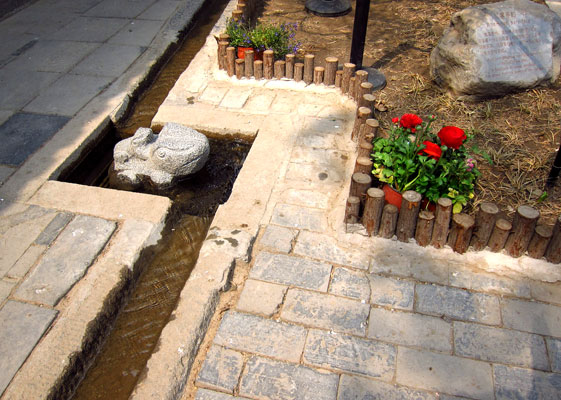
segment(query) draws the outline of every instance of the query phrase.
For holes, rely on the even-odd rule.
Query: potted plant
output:
[[[445,126],[435,135],[430,129],[436,117],[432,116],[425,122],[415,114],[405,114],[400,118],[394,118],[392,128],[387,138],[378,137],[373,140],[373,151],[371,156],[373,161],[373,175],[386,184],[384,188],[387,201],[391,201],[393,197],[392,189],[400,193],[409,190],[414,190],[421,194],[428,201],[434,203],[441,197],[447,197],[452,200],[454,213],[459,213],[467,203],[469,199],[473,198],[475,182],[480,173],[476,167],[474,159],[469,156],[466,145],[471,136],[458,127],[452,126]],[[399,208],[401,204],[400,198],[393,203]]]
[[[243,59],[245,56],[245,51],[254,48],[250,36],[250,30],[247,24],[243,20],[239,22],[232,19],[227,19],[226,32],[229,36],[230,46],[236,47],[237,51],[237,58]]]

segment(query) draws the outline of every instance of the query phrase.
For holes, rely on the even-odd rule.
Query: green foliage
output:
[[[228,34],[230,38],[230,45],[236,47],[251,47],[252,45],[251,39],[249,34],[250,30],[247,24],[243,22],[238,22],[232,19],[228,19],[226,27],[226,34]]]

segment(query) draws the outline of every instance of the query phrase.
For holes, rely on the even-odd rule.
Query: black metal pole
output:
[[[367,29],[369,10],[370,4],[370,0],[356,0],[355,13],[351,47],[350,62],[355,64],[357,69],[362,68],[362,63],[364,50],[365,40]]]
[[[551,169],[548,177],[546,181],[546,187],[550,188],[553,187],[558,177],[561,170],[561,145],[557,152],[553,165]]]

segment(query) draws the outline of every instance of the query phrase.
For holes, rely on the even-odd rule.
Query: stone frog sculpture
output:
[[[117,143],[114,149],[114,164],[111,176],[111,184],[121,188],[135,189],[144,184],[148,184],[159,189],[169,188],[176,181],[201,169],[208,159],[210,151],[209,143],[206,136],[191,128],[175,123],[167,123],[159,134],[154,134],[150,128],[139,128],[133,136]]]

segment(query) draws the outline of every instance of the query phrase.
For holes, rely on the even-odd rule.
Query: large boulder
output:
[[[198,171],[202,168],[208,159],[210,151],[209,143],[206,136],[191,128],[186,127],[176,123],[167,123],[159,134],[154,134],[150,128],[139,128],[133,136],[117,143],[114,149],[114,162],[110,177],[112,186],[124,189],[135,189],[141,186],[149,186],[158,189],[164,189],[170,187],[174,182]]]
[[[559,77],[561,56],[561,18],[547,7],[528,0],[509,0],[502,2],[471,7],[453,14],[450,25],[431,54],[430,61],[431,76],[437,84],[445,88],[453,95],[471,98],[485,98],[499,96],[553,83]]]

